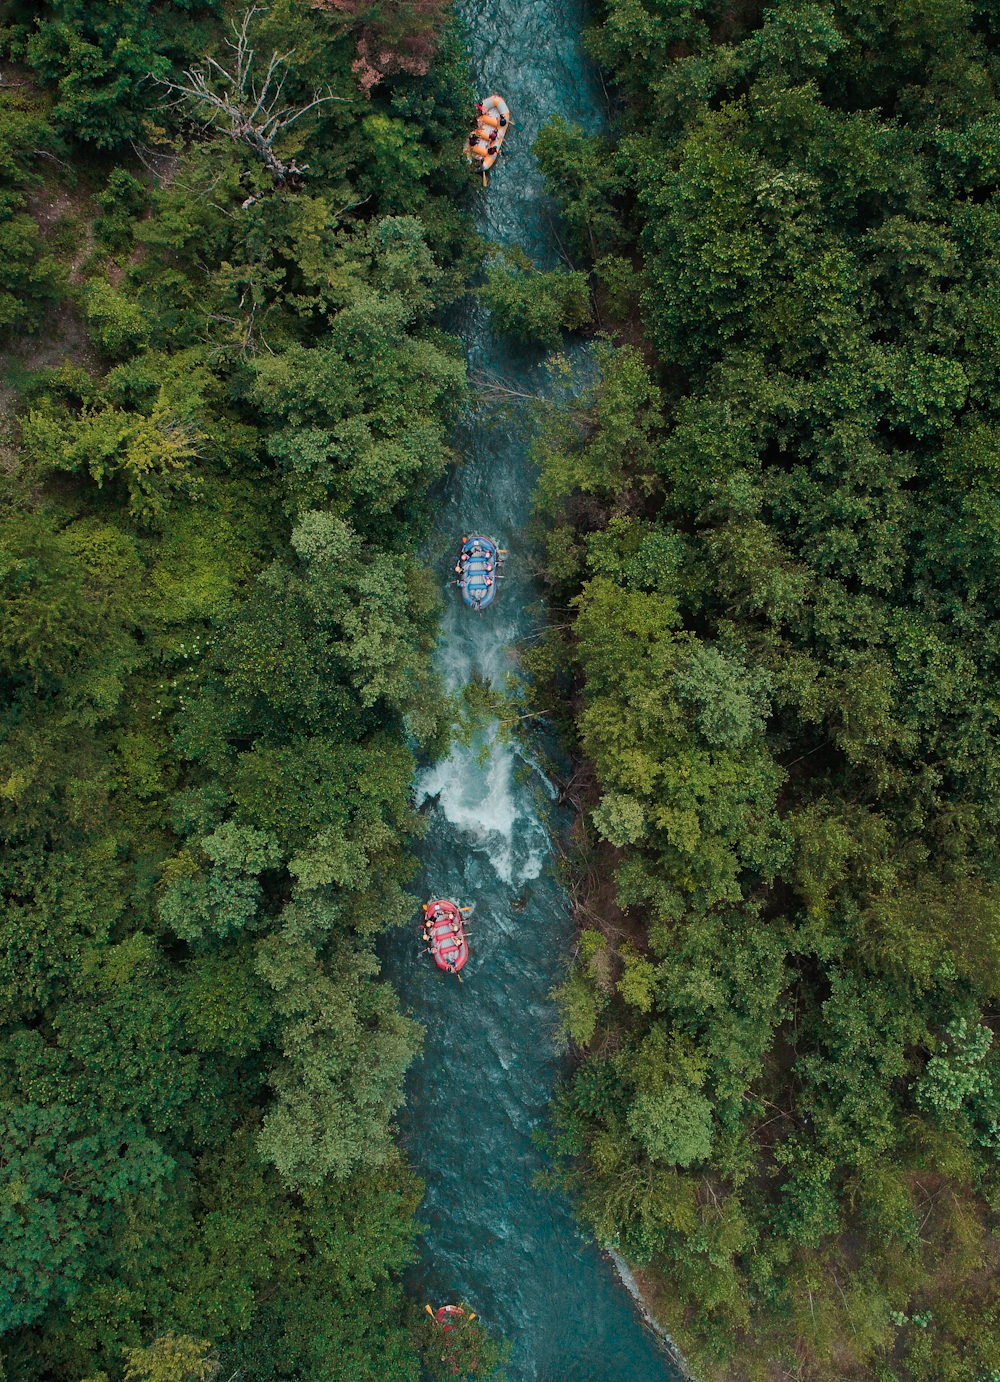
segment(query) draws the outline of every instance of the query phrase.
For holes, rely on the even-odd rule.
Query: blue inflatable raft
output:
[[[506,553],[505,549],[500,549],[493,540],[479,534],[463,538],[456,566],[457,582],[466,606],[476,610],[485,609],[495,599]]]

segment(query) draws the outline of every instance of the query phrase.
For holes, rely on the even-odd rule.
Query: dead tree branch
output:
[[[328,102],[350,100],[315,88],[308,103],[298,106],[283,103],[283,89],[288,73],[286,64],[296,51],[272,52],[263,80],[258,83],[254,68],[255,52],[250,39],[250,28],[255,16],[266,12],[264,7],[253,5],[245,10],[240,21],[232,20],[233,40],[225,40],[235,56],[227,69],[211,55],[184,72],[185,83],[159,78],[159,83],[206,115],[209,122],[249,149],[265,163],[277,187],[306,173],[308,165],[299,167],[294,159],[286,163],[275,153],[273,145],[276,138],[310,111]]]
[[[469,378],[470,382],[475,388],[480,399],[487,405],[502,402],[540,404],[552,406],[552,401],[543,395],[524,391],[509,383],[500,376],[485,370],[473,371]]]

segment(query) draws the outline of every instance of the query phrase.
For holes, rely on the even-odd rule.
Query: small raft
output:
[[[456,565],[457,582],[466,606],[476,610],[483,610],[492,603],[496,596],[498,585],[503,573],[503,562],[507,554],[505,549],[500,549],[492,539],[479,535],[464,537]]]
[[[438,967],[450,973],[457,973],[467,962],[469,955],[468,945],[464,930],[461,907],[451,899],[433,899],[423,906],[423,922],[424,934],[429,940],[429,949]]]
[[[499,157],[501,146],[510,124],[510,110],[500,96],[493,94],[477,106],[479,111],[476,128],[470,136],[465,149],[466,158],[477,168],[482,170],[485,185],[485,176]]]
[[[465,1317],[466,1312],[460,1307],[452,1305],[441,1306],[437,1311],[432,1311],[435,1321],[449,1330],[453,1328],[457,1322]]]

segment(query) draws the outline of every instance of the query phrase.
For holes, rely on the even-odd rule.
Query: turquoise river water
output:
[[[411,1272],[410,1288],[434,1304],[467,1299],[493,1330],[512,1339],[511,1382],[666,1382],[676,1376],[660,1344],[646,1327],[608,1257],[582,1237],[565,1198],[532,1186],[542,1161],[530,1138],[541,1124],[562,1066],[554,1041],[557,1019],[548,993],[562,976],[573,933],[566,900],[548,866],[551,842],[537,809],[538,793],[553,795],[552,785],[510,748],[496,748],[484,768],[463,748],[419,776],[415,794],[431,825],[420,851],[424,870],[413,889],[475,904],[463,984],[440,972],[420,950],[416,924],[387,938],[382,947],[383,972],[427,1031],[425,1055],[411,1069],[399,1122],[407,1154],[428,1188],[419,1216],[427,1226],[422,1259]],[[474,54],[474,79],[480,98],[496,91],[508,101],[515,122],[488,191],[477,193],[479,230],[490,240],[520,244],[538,263],[552,263],[541,178],[529,149],[540,125],[560,111],[593,130],[605,120],[600,80],[578,46],[584,13],[576,0],[467,0],[462,8]],[[516,427],[469,427],[455,438],[463,457],[439,492],[439,515],[429,554],[446,582],[462,535],[479,530],[510,550],[506,577],[495,604],[480,616],[465,608],[454,586],[447,590],[440,659],[450,688],[460,686],[476,671],[497,680],[516,667],[513,651],[534,625],[538,593],[528,574],[522,531],[529,516],[534,477]],[[488,314],[473,300],[452,326],[465,342],[471,370],[490,370],[526,390],[541,387],[540,354],[500,343],[489,333]]]

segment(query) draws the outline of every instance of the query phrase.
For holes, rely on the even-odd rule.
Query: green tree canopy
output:
[[[56,1],[5,9],[1,39],[18,81],[0,93],[0,243],[10,264],[0,326],[65,341],[72,358],[52,368],[14,370],[0,472],[0,1060],[5,1100],[0,1120],[4,1369],[25,1382],[246,1376],[269,1382],[416,1382],[420,1364],[398,1276],[412,1256],[421,1188],[392,1141],[392,1119],[422,1033],[378,976],[376,933],[412,916],[410,841],[422,824],[408,800],[417,752],[438,753],[448,742],[446,703],[432,661],[440,597],[415,555],[429,514],[428,489],[450,458],[445,439],[466,396],[460,346],[435,324],[435,313],[464,290],[480,249],[456,196],[468,93],[462,42],[442,15],[422,71],[388,71],[366,100],[352,70],[359,34],[344,15],[285,0],[251,16],[260,51],[290,50],[285,93],[295,103],[317,88],[339,96],[284,133],[280,156],[309,171],[280,188],[225,135],[193,124],[152,82],[221,50],[227,31],[220,7],[161,2],[90,5]]]
[[[999,1366],[994,1285],[981,1275],[1000,1199],[996,1154],[997,824],[995,413],[997,253],[995,23],[976,8],[776,4],[758,13],[608,1],[586,39],[628,96],[612,148],[553,126],[538,147],[568,235],[617,210],[617,226],[593,247],[639,258],[645,359],[632,344],[600,347],[577,402],[560,397],[538,409],[539,511],[547,526],[548,573],[561,625],[530,659],[571,742],[597,778],[586,803],[586,873],[615,872],[617,909],[587,907],[587,938],[557,994],[568,1034],[590,1052],[559,1098],[557,1139],[586,1219],[646,1270],[671,1333],[705,1370],[797,1369],[799,1377],[976,1378]]]

